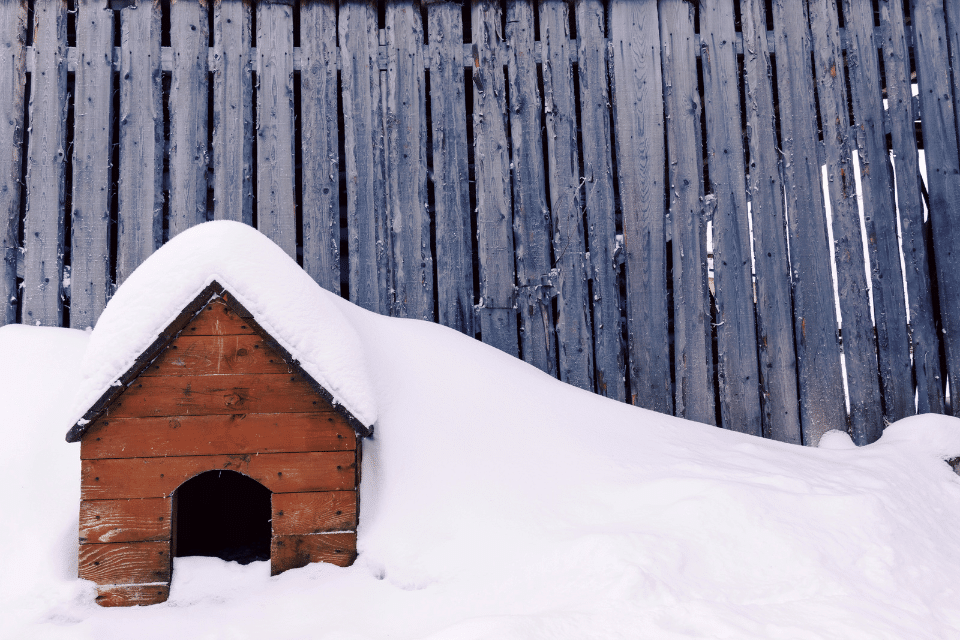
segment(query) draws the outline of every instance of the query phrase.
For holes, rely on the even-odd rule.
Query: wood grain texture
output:
[[[881,21],[885,25],[882,46],[891,129],[891,150],[895,158],[896,192],[910,321],[910,335],[917,392],[917,413],[942,413],[944,402],[943,381],[940,368],[939,339],[935,321],[933,279],[930,271],[932,247],[928,243],[924,228],[924,206],[921,192],[918,151],[912,102],[912,89],[910,79],[910,56],[907,44],[902,0],[889,0],[880,4]]]
[[[737,60],[735,51],[734,8],[731,0],[706,0],[700,7],[701,63],[703,69],[707,156],[709,163],[710,188],[716,199],[713,220],[714,284],[715,288],[719,394],[721,425],[725,428],[758,436],[762,436],[762,424],[751,259],[750,221],[748,212],[742,131],[740,127],[740,101]]]
[[[357,526],[357,517],[358,497],[356,491],[334,491],[332,492],[290,493],[275,494],[272,498],[272,526],[273,536],[302,535],[336,531],[355,530]]]
[[[141,375],[150,376],[209,375],[236,374],[283,373],[289,372],[289,364],[258,335],[236,335],[234,336],[182,336],[177,339],[152,362]]]
[[[535,6],[532,0],[507,0],[506,36],[509,45],[508,74],[511,103],[508,111],[511,137],[513,188],[513,225],[515,242],[519,316],[521,325],[520,342],[522,359],[551,375],[557,376],[556,337],[552,303],[555,292],[552,270],[552,226],[550,209],[546,200],[541,113],[542,101],[540,95],[534,36]]]
[[[390,249],[386,223],[387,201],[384,162],[384,141],[383,110],[378,57],[377,5],[370,0],[341,0],[338,23],[340,44],[347,204],[349,263],[349,299],[365,309],[385,314],[389,312],[392,303],[387,284],[390,280],[389,263]]]
[[[326,401],[316,394],[304,378],[293,372],[280,374],[269,374],[156,377],[141,377],[133,381],[119,398],[111,405],[106,414],[112,418],[121,417],[201,415],[228,415],[244,413],[300,413],[317,411],[327,405]]]
[[[786,234],[786,225],[783,187],[780,174],[773,95],[771,82],[772,70],[768,48],[764,0],[746,0],[741,6],[744,49],[744,87],[748,146],[750,159],[747,188],[750,195],[754,244],[753,253],[756,263],[756,313],[764,437],[800,445],[802,441],[800,422],[795,348],[794,344],[792,296]]]
[[[556,325],[559,361],[559,379],[592,392],[594,388],[594,364],[586,262],[577,138],[576,100],[572,66],[570,62],[572,43],[570,37],[569,5],[562,0],[544,0],[539,5],[544,93],[544,116],[550,191],[549,196],[552,215],[558,315]]]
[[[173,0],[170,4],[170,27],[173,64],[169,102],[170,122],[169,160],[170,182],[170,210],[168,218],[169,237],[173,237],[183,231],[207,220],[207,177],[208,155],[207,149],[208,125],[208,46],[209,34],[207,4],[206,0]]]
[[[93,544],[81,544],[79,548],[79,577],[102,585],[138,584],[156,582],[170,582],[172,571],[169,541],[155,541],[153,542],[140,542]]]
[[[576,17],[579,43],[578,60],[583,173],[588,246],[590,261],[591,297],[593,328],[593,345],[595,356],[595,387],[598,394],[621,401],[626,400],[624,360],[621,345],[621,311],[617,264],[614,258],[617,247],[617,234],[612,162],[610,143],[611,138],[607,79],[604,7],[600,0],[577,0]]]
[[[219,469],[237,471],[259,482],[275,493],[353,490],[356,485],[356,453],[352,451],[340,452],[321,452],[225,455],[84,460],[81,464],[81,492],[83,500],[108,500],[132,498],[168,497],[185,481],[203,472]]]
[[[439,323],[462,332],[471,337],[476,335],[474,304],[474,275],[471,232],[471,217],[469,192],[468,147],[464,77],[462,12],[460,5],[453,2],[440,2],[427,5],[431,91],[429,96],[431,109],[434,199],[434,214],[436,231],[437,319]]]
[[[77,3],[77,59],[75,81],[75,110],[72,178],[71,244],[70,327],[81,329],[94,326],[105,306],[111,288],[110,263],[110,202],[112,194],[111,175],[113,99],[112,93],[114,12],[107,9],[108,0],[83,0]]]
[[[708,424],[716,424],[710,325],[711,319],[707,277],[706,226],[703,194],[702,149],[700,122],[701,107],[696,79],[694,7],[684,0],[663,0],[660,4],[660,31],[664,81],[664,101],[667,120],[670,213],[672,225],[672,254],[674,315],[675,410],[677,416]]]
[[[0,50],[5,51],[0,61],[0,252],[0,326],[16,322],[19,293],[17,282],[17,263],[20,246],[19,237],[20,208],[22,193],[21,177],[23,153],[22,147],[24,135],[24,109],[26,82],[26,56],[27,0],[0,3]]]
[[[610,0],[610,17],[612,76],[616,153],[623,221],[627,299],[627,325],[631,403],[651,410],[673,414],[669,345],[666,271],[665,198],[664,171],[665,155],[659,21],[656,3]]]
[[[942,67],[948,59],[948,46],[943,3],[930,0],[918,0],[911,3],[914,38],[914,50],[919,88],[921,120],[927,172],[927,184],[929,195],[929,216],[932,229],[933,245],[942,327],[950,389],[960,389],[960,157],[957,142],[957,128],[949,76]],[[960,415],[960,402],[954,402],[951,409],[955,415]]]
[[[843,71],[844,58],[841,46],[836,0],[814,0],[808,2],[819,107],[822,124],[829,198],[832,215],[834,250],[842,328],[842,338],[852,434],[856,444],[867,444],[879,438],[883,428],[876,345],[870,306],[854,171],[851,152],[855,141],[850,135],[847,89]]]
[[[815,102],[809,98],[814,94],[814,80],[806,63],[810,49],[810,33],[804,4],[786,0],[774,0],[773,6],[776,46],[776,71],[781,127],[783,180],[790,237],[789,244],[793,283],[795,336],[799,376],[801,425],[804,444],[815,446],[824,431],[846,427],[846,421],[831,267],[832,254],[828,242],[820,167],[816,146],[818,138]]]
[[[252,64],[249,58],[249,45],[251,37],[251,2],[247,0],[214,0],[213,99],[212,145],[214,200],[213,218],[218,220],[225,219],[252,224],[253,218],[252,166],[253,120]]]
[[[134,542],[145,541],[169,541],[171,537],[171,498],[146,498],[127,500],[83,500],[80,505],[79,528],[79,540],[80,544]]]
[[[144,585],[112,585],[98,586],[97,591],[96,604],[105,607],[116,607],[143,606],[165,602],[169,596],[170,586],[163,584],[148,584]]]
[[[432,321],[434,317],[434,279],[427,192],[426,104],[423,47],[423,29],[419,5],[411,0],[393,0],[387,3],[385,13],[385,28],[387,59],[385,108],[386,136],[386,164],[389,199],[388,208],[393,265],[392,270],[395,294],[392,315]]]
[[[472,4],[473,80],[474,155],[476,184],[478,255],[480,274],[480,299],[478,311],[482,341],[514,356],[519,356],[515,287],[514,250],[510,193],[510,157],[506,133],[507,119],[506,84],[504,74],[505,59],[502,43],[501,13],[499,3],[488,0],[478,0]]]
[[[263,2],[257,4],[257,93],[257,140],[257,228],[286,252],[293,260],[297,259],[297,237],[294,163],[295,159],[293,13],[291,5]]]
[[[119,208],[117,262],[117,285],[121,284],[162,243],[163,188],[163,126],[161,60],[161,9],[159,0],[151,0],[127,6],[120,10],[121,31],[120,110],[119,144],[120,160],[118,192]]]
[[[188,323],[182,330],[182,336],[225,336],[252,335],[256,333],[251,324],[247,319],[239,317],[237,313],[221,300],[214,300],[208,304],[197,314]]]
[[[22,322],[30,325],[61,326],[63,315],[62,282],[64,239],[64,204],[66,144],[67,88],[67,4],[65,0],[38,2],[34,8],[34,70],[31,75],[29,148],[27,154],[26,199],[24,226],[24,261]]]
[[[314,562],[326,562],[343,567],[351,565],[356,557],[356,533],[335,533],[329,534],[279,536],[275,535],[271,540],[271,575],[277,575],[287,570],[303,567]]]
[[[843,7],[846,30],[846,60],[854,118],[854,140],[859,157],[861,193],[869,251],[873,308],[884,419],[889,423],[915,413],[903,273],[901,269],[897,213],[894,194],[893,169],[886,146],[878,51],[881,42],[875,37],[873,3],[869,0],[844,0]]]
[[[340,164],[338,142],[337,32],[330,26],[336,23],[337,6],[335,0],[300,0],[301,105],[302,171],[303,267],[320,286],[339,295],[341,286],[340,243],[340,193],[339,186]]]
[[[207,416],[181,416],[158,418],[110,418],[97,421],[88,430],[81,444],[81,459],[214,455],[221,454],[266,453],[353,450],[357,448],[357,437],[353,430],[340,415],[330,408],[326,411],[306,414],[246,414]]]

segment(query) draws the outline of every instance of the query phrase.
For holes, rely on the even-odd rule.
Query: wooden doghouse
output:
[[[238,518],[255,520],[268,539],[272,574],[320,561],[346,566],[355,559],[361,438],[373,432],[342,407],[334,404],[329,392],[316,382],[222,286],[214,282],[191,302],[118,381],[68,433],[68,441],[81,441],[81,502],[79,532],[79,577],[97,582],[101,606],[127,606],[162,602],[168,598],[173,555],[214,555],[185,548],[187,532],[211,527],[210,514],[224,506],[216,496],[224,476],[252,486],[226,490]],[[206,517],[201,525],[186,521]]]

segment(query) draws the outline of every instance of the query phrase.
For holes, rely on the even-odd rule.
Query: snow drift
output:
[[[62,441],[75,390],[83,384],[82,355],[105,348],[80,331],[13,326],[0,329],[0,401],[3,406],[0,493],[6,525],[0,529],[0,636],[14,638],[429,638],[433,640],[564,638],[960,638],[960,544],[960,479],[943,461],[960,454],[960,421],[942,416],[917,416],[891,426],[877,443],[857,449],[844,433],[829,433],[817,450],[767,441],[623,405],[573,388],[474,340],[428,322],[382,318],[328,295],[322,309],[354,334],[366,358],[366,394],[378,413],[376,435],[364,442],[358,561],[349,569],[314,565],[271,578],[265,562],[242,567],[210,558],[177,558],[170,600],[162,605],[121,610],[98,608],[92,585],[76,578],[79,448]],[[282,312],[257,306],[256,315]],[[289,333],[291,344],[309,337]]]

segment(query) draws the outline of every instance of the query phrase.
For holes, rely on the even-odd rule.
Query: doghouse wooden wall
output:
[[[106,606],[149,604],[167,599],[171,577],[172,495],[183,482],[207,470],[235,470],[260,482],[272,492],[271,570],[273,574],[321,560],[345,567],[356,555],[358,439],[351,425],[272,349],[250,320],[240,317],[219,299],[208,304],[110,406],[104,416],[91,425],[81,442],[82,461],[79,576],[100,584],[98,602]]]

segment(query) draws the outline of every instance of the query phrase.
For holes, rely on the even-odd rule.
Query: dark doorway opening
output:
[[[174,556],[178,557],[189,556],[211,556],[243,564],[270,559],[271,519],[271,492],[258,482],[237,472],[216,470],[203,473],[185,482],[175,492]]]

